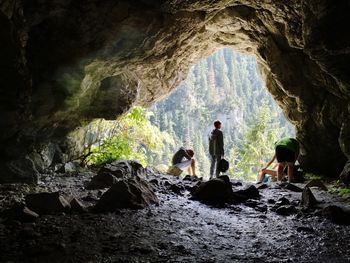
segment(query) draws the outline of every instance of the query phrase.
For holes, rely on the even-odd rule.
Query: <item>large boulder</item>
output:
[[[25,204],[21,203],[15,203],[12,207],[6,210],[2,213],[2,217],[3,217],[9,220],[16,220],[22,222],[32,222],[36,220],[39,216],[39,215],[26,207]]]
[[[308,208],[310,208],[317,204],[317,201],[315,197],[309,187],[305,187],[303,190],[301,200],[301,205],[304,206]]]
[[[245,201],[249,199],[256,199],[260,197],[260,195],[258,189],[253,185],[251,185],[244,189],[243,189],[233,192],[234,197],[236,201]]]
[[[88,190],[102,189],[111,187],[114,184],[118,181],[117,177],[115,177],[112,173],[108,173],[104,172],[105,173],[99,173],[91,179],[91,180],[87,185],[85,188]]]
[[[348,161],[344,167],[341,173],[340,174],[340,178],[343,183],[347,186],[349,186],[350,184],[350,161]]]
[[[140,163],[136,161],[132,160],[117,160],[119,161],[114,161],[111,163],[105,165],[100,169],[98,173],[99,175],[106,174],[110,174],[116,177],[117,178],[130,178],[137,175],[142,177],[143,176],[144,176],[146,171]]]
[[[125,179],[120,181],[115,184],[108,190],[103,194],[98,202],[94,208],[94,211],[99,212],[112,212],[118,209],[125,208],[137,209],[141,209],[146,207],[152,204],[156,204],[159,202],[157,197],[153,190],[153,188],[148,182],[141,178],[137,176],[133,178]]]
[[[328,191],[328,189],[323,182],[319,179],[315,179],[311,180],[311,181],[307,183],[305,187],[317,187],[325,191]]]
[[[25,197],[25,202],[27,207],[40,215],[45,214],[51,214],[61,212],[65,212],[69,211],[70,207],[70,205],[65,199],[63,196],[61,196],[59,192],[50,193],[46,192],[41,193],[29,194]]]
[[[322,215],[327,218],[333,222],[337,224],[341,224],[350,225],[350,212],[348,211],[346,211],[342,208],[338,206],[334,205],[332,205],[325,207],[322,211]]]
[[[204,203],[225,203],[230,202],[232,201],[233,193],[231,184],[230,180],[228,176],[220,176],[217,178],[215,178],[203,183],[199,184],[198,188],[195,189],[192,193],[193,199],[199,200],[200,201]]]
[[[126,161],[125,159],[121,161],[115,161],[111,163],[105,165],[98,171],[97,175],[93,177],[89,183],[87,184],[86,189],[90,190],[97,189],[109,188],[119,180],[121,179],[132,178],[135,176],[139,176],[144,177],[146,174],[146,170],[139,162],[131,160]]]

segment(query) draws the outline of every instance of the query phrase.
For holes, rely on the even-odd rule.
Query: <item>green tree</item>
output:
[[[258,114],[256,118],[251,124],[247,126],[239,145],[231,150],[230,156],[233,167],[231,167],[231,173],[234,177],[252,181],[256,180],[259,171],[267,161],[268,159],[272,157],[274,152],[273,143],[280,137],[284,130],[278,126],[277,114],[272,112],[271,111],[266,102],[260,106],[258,110]]]
[[[134,107],[130,112],[130,113],[123,117],[116,123],[115,132],[112,136],[103,141],[101,145],[92,150],[87,159],[88,163],[94,165],[101,165],[115,160],[132,159],[137,160],[146,167],[149,161],[153,162],[155,158],[155,154],[162,154],[165,145],[174,145],[174,140],[172,136],[166,132],[161,130],[150,122],[150,118],[154,114],[151,112],[146,112],[142,107]]]

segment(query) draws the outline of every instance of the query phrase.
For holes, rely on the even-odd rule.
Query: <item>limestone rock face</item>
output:
[[[230,47],[238,51],[255,54],[268,89],[297,130],[297,137],[302,143],[300,162],[306,171],[338,176],[349,156],[350,131],[349,120],[350,77],[349,72],[350,63],[349,1],[314,0],[306,1],[261,0],[257,1],[199,0],[184,1],[174,0],[157,1],[141,0],[91,0],[80,2],[68,0],[56,1],[44,0],[40,1],[4,0],[0,2],[0,84],[1,88],[0,107],[0,139],[2,147],[0,162],[1,175],[0,182],[11,181],[35,181],[36,169],[31,167],[25,172],[12,165],[27,160],[32,152],[37,150],[37,145],[61,142],[67,133],[95,118],[113,119],[128,111],[132,105],[148,106],[171,92],[185,77],[189,67],[203,57],[222,47]],[[50,157],[42,161],[46,164],[51,161]]]

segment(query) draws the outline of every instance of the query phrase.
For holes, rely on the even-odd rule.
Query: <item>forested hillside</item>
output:
[[[153,124],[159,127],[161,131],[166,131],[174,138],[175,144],[165,144],[162,153],[148,153],[149,165],[169,164],[173,153],[181,146],[193,148],[198,167],[198,174],[205,177],[209,175],[208,135],[211,131],[215,120],[219,119],[223,124],[222,130],[224,134],[225,148],[225,157],[230,161],[231,167],[229,172],[232,177],[241,177],[254,180],[259,168],[273,153],[273,144],[276,139],[282,136],[294,136],[294,128],[285,119],[281,111],[268,92],[258,72],[257,64],[254,57],[234,52],[230,49],[222,49],[211,56],[200,61],[192,68],[187,77],[173,93],[166,99],[157,103],[149,110],[154,113],[150,119]]]

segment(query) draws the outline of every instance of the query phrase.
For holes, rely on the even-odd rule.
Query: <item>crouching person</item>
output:
[[[194,151],[190,149],[187,149],[183,147],[181,147],[174,155],[172,159],[172,166],[169,168],[168,173],[179,176],[183,170],[187,169],[189,175],[194,176],[196,175],[195,170],[195,161],[193,157],[194,155]]]
[[[283,170],[288,166],[287,174],[288,172],[288,182],[293,182],[294,178],[294,173],[295,163],[297,160],[299,153],[299,143],[296,139],[292,138],[283,138],[275,142],[275,154],[269,162],[265,167],[261,169],[258,181],[258,184],[262,182],[267,174],[273,177],[277,177],[277,180],[280,181],[283,179]],[[277,171],[268,169],[268,168],[275,160],[276,158],[278,163],[277,167]]]

